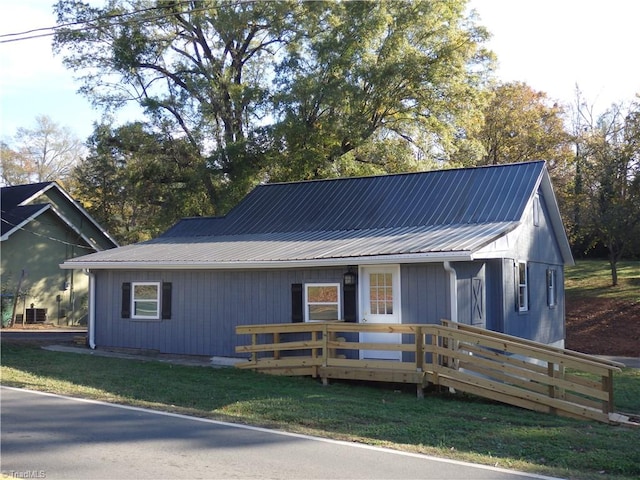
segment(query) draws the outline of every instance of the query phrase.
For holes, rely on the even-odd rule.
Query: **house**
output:
[[[10,323],[14,314],[16,323],[29,322],[45,322],[61,325],[76,325],[86,321],[88,296],[88,276],[80,269],[60,270],[59,264],[73,257],[117,247],[116,241],[56,182],[37,183],[5,187],[0,188],[1,224],[1,261],[3,321],[4,326]]]
[[[62,269],[88,269],[91,283],[89,340],[91,346],[151,349],[166,353],[235,356],[235,346],[243,343],[234,332],[237,325],[334,320],[376,323],[438,323],[445,318],[561,347],[564,343],[564,266],[574,263],[544,161],[391,175],[259,185],[224,217],[183,219],[155,240],[66,260]],[[383,351],[370,353],[383,357],[397,354]],[[377,341],[370,336],[359,341]]]

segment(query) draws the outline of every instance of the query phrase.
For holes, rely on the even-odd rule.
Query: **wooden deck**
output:
[[[627,418],[614,412],[613,373],[620,370],[624,365],[573,351],[557,348],[511,336],[443,320],[442,325],[399,324],[362,324],[337,322],[249,325],[236,327],[236,334],[249,336],[250,343],[236,348],[236,352],[250,354],[250,360],[235,366],[276,375],[306,375],[321,378],[325,383],[332,379],[346,379],[416,384],[419,397],[428,385],[447,387],[531,410],[612,423],[624,423]],[[348,340],[361,332],[402,334],[404,343],[362,343]],[[359,359],[361,350],[386,350],[402,352],[402,361]]]

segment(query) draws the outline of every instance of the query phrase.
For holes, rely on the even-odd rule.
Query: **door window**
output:
[[[370,289],[370,313],[377,315],[393,315],[393,290],[392,273],[370,273],[369,277]]]

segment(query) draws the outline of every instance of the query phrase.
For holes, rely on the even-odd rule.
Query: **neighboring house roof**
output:
[[[479,258],[483,249],[518,228],[536,192],[541,188],[549,207],[552,225],[565,263],[572,263],[571,253],[544,162],[530,162],[516,164],[414,173],[261,185],[257,187],[224,217],[184,219],[155,240],[68,260],[65,268],[230,268],[284,267],[298,265],[325,265],[457,260]]]
[[[8,240],[12,234],[22,229],[32,221],[47,211],[53,211],[56,216],[71,229],[77,232],[87,244],[96,250],[102,250],[93,238],[83,234],[77,226],[59,209],[52,204],[47,196],[47,192],[53,189],[63,197],[69,207],[80,213],[83,219],[91,223],[113,247],[118,247],[117,243],[62,187],[55,182],[41,182],[37,183],[3,187],[0,190],[1,228],[0,241]]]

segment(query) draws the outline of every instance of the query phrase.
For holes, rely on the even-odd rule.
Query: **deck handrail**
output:
[[[337,322],[317,322],[237,326],[236,334],[251,336],[251,343],[236,347],[236,352],[250,354],[249,360],[236,366],[281,375],[309,375],[321,378],[325,382],[333,378],[416,383],[419,395],[428,384],[452,388],[534,410],[608,422],[614,410],[613,373],[625,366],[619,363],[574,351],[546,345],[517,337],[443,320],[441,324],[368,324]],[[402,334],[403,343],[363,343],[352,336],[365,332]],[[400,362],[362,358],[362,350],[397,351],[401,357]]]

